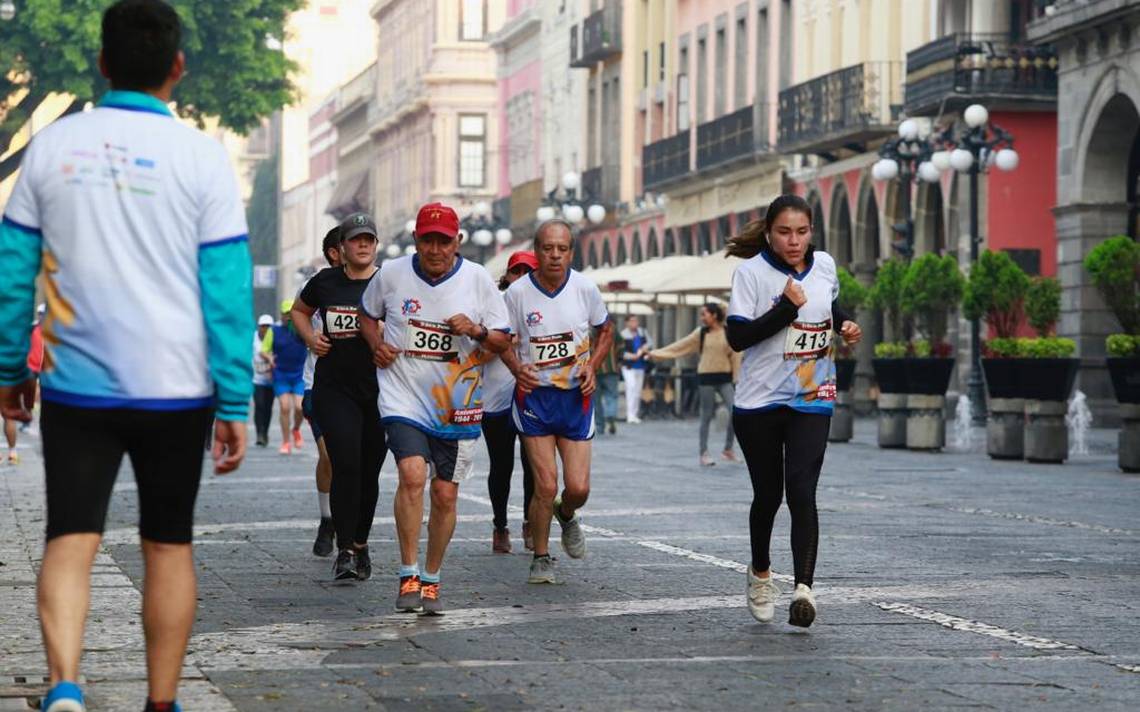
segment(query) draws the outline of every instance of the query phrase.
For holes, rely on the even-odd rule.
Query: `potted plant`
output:
[[[1135,240],[1123,235],[1110,238],[1090,251],[1083,263],[1104,299],[1123,329],[1122,333],[1109,335],[1106,341],[1107,365],[1116,398],[1120,406],[1122,425],[1119,437],[1118,459],[1121,469],[1127,472],[1140,472],[1140,247]]]
[[[913,260],[903,278],[900,304],[903,314],[913,318],[918,332],[925,337],[911,342],[910,358],[906,359],[907,407],[908,412],[906,442],[907,448],[921,450],[940,450],[945,444],[945,395],[954,367],[953,348],[946,340],[950,314],[962,299],[965,281],[953,255],[926,254]]]
[[[991,406],[994,399],[1018,399],[1023,397],[1019,391],[1019,375],[1023,365],[1015,360],[1020,357],[1016,336],[1023,317],[1024,301],[1030,285],[1029,278],[1007,253],[987,250],[979,256],[977,263],[972,267],[966,285],[963,302],[963,313],[969,319],[983,319],[996,336],[983,346],[982,369]],[[998,412],[1002,412],[1006,404],[999,404]],[[1022,426],[1018,422],[1017,429],[1019,434]],[[1021,457],[1021,452],[1011,456]],[[1019,404],[1015,410],[1022,411]]]
[[[851,407],[850,393],[854,385],[856,360],[853,347],[839,338],[835,342],[834,350],[836,370],[836,402],[829,433],[829,440],[833,442],[848,442],[853,435],[854,419]],[[843,310],[853,315],[866,302],[868,291],[849,271],[841,267],[838,271],[839,293],[836,301]]]
[[[1037,338],[1021,340],[1020,352],[1027,361],[1020,374],[1019,390],[1025,400],[1024,457],[1031,462],[1063,462],[1068,457],[1068,429],[1065,419],[1068,407],[1067,401],[1072,391],[1080,361],[1072,357],[1076,343],[1070,339],[1053,336],[1054,326],[1060,314],[1061,286],[1055,278],[1038,277],[1033,279],[1026,294],[1025,307],[1029,322],[1037,334]]]
[[[878,445],[885,448],[906,447],[906,395],[908,391],[906,365],[907,347],[904,341],[906,325],[902,309],[902,286],[908,265],[900,259],[892,258],[883,263],[879,268],[873,285],[868,294],[868,304],[882,312],[887,323],[890,337],[896,340],[875,344],[872,366],[879,393],[877,401],[878,411]]]

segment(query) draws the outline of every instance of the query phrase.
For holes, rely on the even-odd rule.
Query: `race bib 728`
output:
[[[577,359],[573,336],[571,332],[531,337],[530,342],[532,361],[536,368],[541,370],[564,367],[573,363]]]

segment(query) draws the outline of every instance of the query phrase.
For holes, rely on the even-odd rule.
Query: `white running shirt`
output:
[[[453,270],[434,283],[420,270],[418,254],[384,262],[364,292],[361,306],[366,315],[384,322],[383,340],[402,351],[390,368],[378,369],[379,407],[382,422],[405,422],[433,436],[448,439],[466,439],[479,437],[483,410],[482,382],[483,364],[495,357],[472,339],[452,334],[445,321],[459,313],[490,330],[509,331],[510,327],[502,297],[484,268],[457,255]]]
[[[520,362],[536,365],[541,385],[570,390],[580,387],[579,375],[591,356],[591,329],[603,327],[609,316],[598,287],[590,280],[574,270],[570,270],[563,285],[553,293],[540,286],[534,273],[515,281],[506,291],[506,302],[512,328],[518,335],[516,354]]]
[[[510,411],[516,383],[514,376],[500,358],[496,358],[484,365],[483,382],[483,390],[484,410],[485,414],[502,414]]]
[[[789,276],[795,276],[808,301],[799,309],[795,321],[775,335],[749,348],[744,352],[734,402],[734,410],[741,412],[758,411],[784,406],[803,412],[831,414],[835,397],[835,367],[832,355],[833,328],[831,306],[839,291],[835,261],[827,253],[816,250],[810,268],[803,275],[792,275],[763,252],[739,265],[734,274],[727,320],[754,320],[772,309],[779,301]]]

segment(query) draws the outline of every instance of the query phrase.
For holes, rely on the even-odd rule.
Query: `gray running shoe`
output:
[[[443,607],[440,597],[440,583],[422,583],[421,593],[422,605],[422,614],[426,616],[441,616],[444,614]]]
[[[554,513],[561,526],[561,543],[563,548],[571,558],[580,559],[586,556],[586,540],[580,524],[580,518],[577,511],[570,520],[563,519],[561,512],[561,497],[557,497],[554,503]]]
[[[530,584],[555,584],[554,563],[553,558],[549,556],[533,557],[530,567],[528,582]]]
[[[420,577],[416,575],[401,577],[399,584],[398,597],[396,603],[396,609],[401,612],[417,612],[423,609],[421,594],[422,586]]]

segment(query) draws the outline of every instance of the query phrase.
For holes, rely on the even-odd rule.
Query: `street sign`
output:
[[[277,277],[278,269],[276,265],[255,265],[253,273],[253,288],[275,288],[277,285]]]

